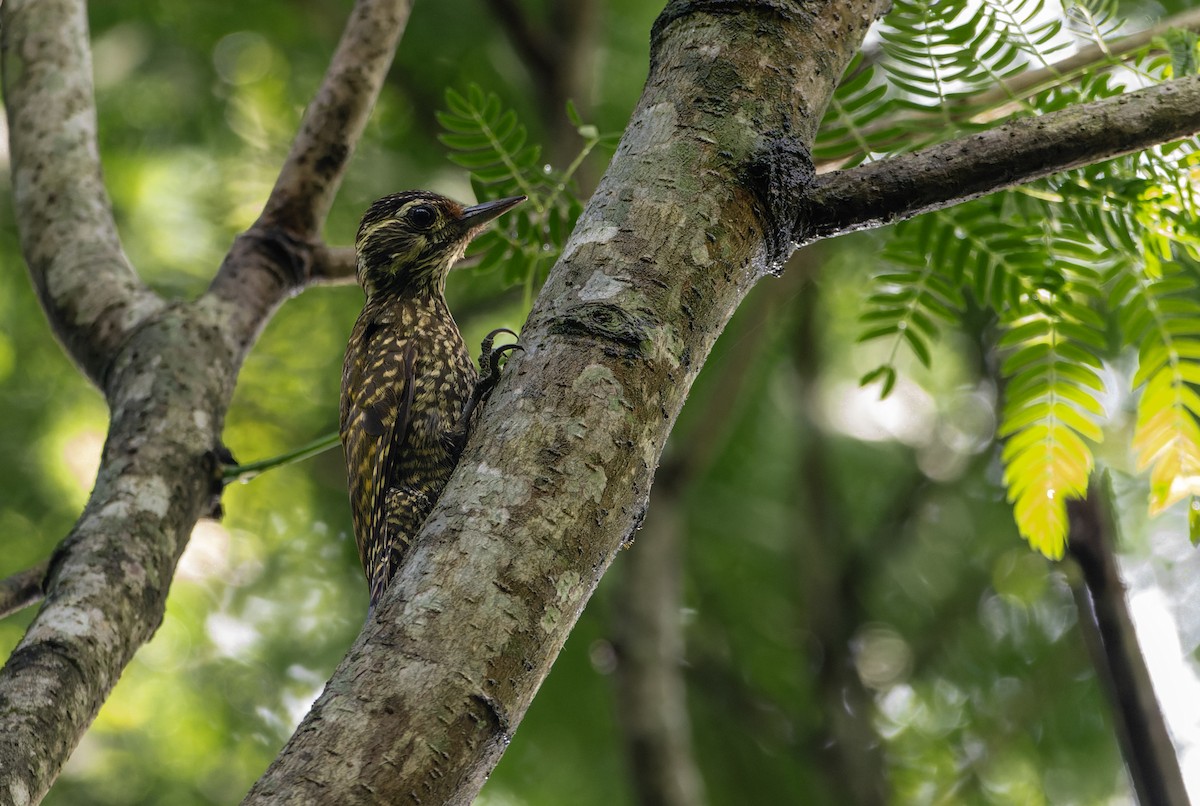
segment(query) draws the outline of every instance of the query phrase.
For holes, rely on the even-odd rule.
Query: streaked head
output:
[[[525,200],[524,196],[507,198],[466,207],[448,198],[426,191],[405,191],[378,199],[364,214],[356,239],[358,279],[368,296],[380,293],[399,293],[442,292],[450,267],[462,257],[469,243],[493,219]]]

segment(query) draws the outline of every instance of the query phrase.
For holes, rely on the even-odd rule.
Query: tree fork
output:
[[[56,550],[44,582],[46,601],[0,673],[0,801],[24,804],[41,800],[131,657],[160,624],[175,565],[199,516],[210,513],[221,486],[220,433],[242,360],[275,307],[308,283],[336,280],[344,272],[343,251],[322,248],[316,236],[384,77],[407,18],[408,0],[359,0],[255,232],[280,238],[239,238],[208,293],[194,304],[169,303],[145,287],[122,251],[100,171],[86,9],[84,0],[8,0],[0,5],[4,87],[12,151],[13,188],[23,252],[44,310],[68,353],[105,395],[112,418],[95,487],[78,522]]]
[[[746,292],[792,248],[786,225],[805,176],[804,159],[837,81],[869,26],[888,3],[845,0],[817,8],[801,2],[671,3],[653,30],[650,76],[612,163],[576,227],[521,333],[526,352],[512,359],[451,482],[370,621],[283,752],[246,798],[246,803],[470,803],[512,735],[598,580],[641,517],[655,464],[684,397],[717,336]]]

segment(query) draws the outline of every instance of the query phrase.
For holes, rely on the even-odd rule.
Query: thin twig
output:
[[[1026,97],[1042,89],[1048,84],[1060,82],[1064,79],[1100,65],[1131,56],[1151,43],[1156,38],[1173,29],[1200,30],[1200,9],[1194,9],[1171,17],[1148,29],[1116,40],[1103,46],[1096,44],[1083,48],[1069,57],[1041,69],[1025,71],[983,92],[964,101],[963,105],[974,108],[991,106],[998,103],[1004,103],[1015,97]]]
[[[906,111],[881,119],[863,130],[862,137],[900,127],[909,132],[924,122],[932,126],[940,125],[947,115],[954,121],[978,120],[985,117],[996,118],[996,109],[1073,80],[1089,70],[1117,66],[1133,57],[1152,43],[1154,39],[1173,29],[1200,30],[1200,9],[1183,12],[1143,31],[1117,39],[1110,43],[1090,45],[1059,61],[1038,69],[1027,70],[995,84],[982,92],[962,98],[934,112]],[[839,158],[816,163],[818,172],[824,173],[839,167],[846,160]],[[881,56],[881,51],[877,47],[863,59],[859,71],[843,80],[848,81]]]
[[[324,453],[340,444],[340,436],[336,431],[309,442],[298,448],[270,458],[248,463],[227,466],[223,469],[222,478],[226,485],[236,482],[247,482],[264,472],[273,468],[297,463]]]

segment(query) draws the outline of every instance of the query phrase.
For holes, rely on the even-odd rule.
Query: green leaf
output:
[[[885,365],[877,368],[863,375],[859,382],[860,386],[866,386],[878,380],[881,380],[880,400],[888,397],[894,388],[897,377],[896,371],[891,366]]]

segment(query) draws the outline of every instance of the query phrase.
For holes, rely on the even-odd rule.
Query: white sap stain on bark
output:
[[[600,271],[595,271],[578,293],[580,299],[587,302],[608,299],[612,298],[628,287],[625,283],[609,276]]]
[[[96,627],[96,615],[91,612],[67,604],[60,604],[54,607],[47,608],[39,618],[35,631],[40,635],[69,635],[75,637],[95,637]]]
[[[105,507],[102,513],[117,505],[123,505],[127,508],[121,511],[123,515],[132,512],[147,512],[159,518],[165,517],[169,510],[171,499],[169,485],[159,476],[124,476],[116,481],[116,494],[114,498],[120,499]]]
[[[23,781],[18,780],[11,783],[9,789],[11,802],[16,806],[28,806],[31,802],[28,790]]]
[[[570,259],[584,244],[595,243],[600,244],[608,242],[615,238],[619,231],[616,226],[603,226],[587,229],[578,236],[571,239],[567,246],[561,259],[565,261]]]

